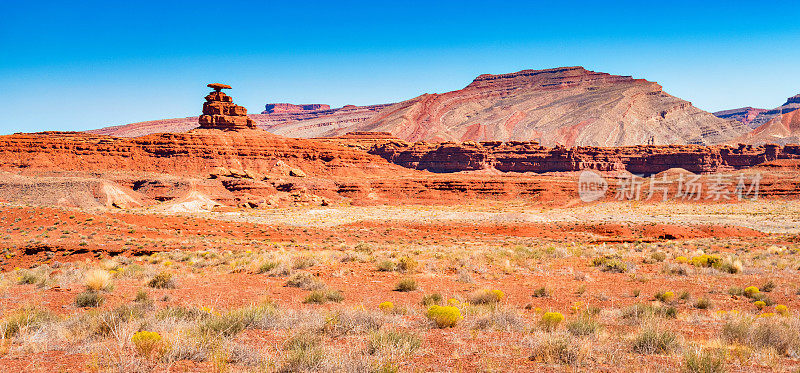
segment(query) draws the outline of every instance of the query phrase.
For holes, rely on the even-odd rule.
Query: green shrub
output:
[[[139,289],[136,294],[134,300],[136,302],[148,302],[149,300],[149,296],[147,292],[143,289]]]
[[[675,333],[667,330],[659,330],[649,327],[639,331],[639,333],[633,338],[632,346],[634,351],[641,354],[664,354],[669,353],[676,349],[678,345],[677,337]]]
[[[437,327],[441,328],[454,327],[462,318],[460,310],[456,307],[452,306],[445,306],[431,305],[426,312],[426,317],[433,321]]]
[[[550,331],[556,329],[559,324],[564,320],[563,314],[556,312],[545,312],[542,316],[541,320],[541,324],[544,329]]]
[[[103,295],[95,291],[87,290],[76,295],[75,302],[76,307],[97,307],[101,306],[105,299],[104,299]]]
[[[160,289],[171,289],[176,287],[175,282],[171,273],[166,272],[162,272],[155,275],[152,279],[148,281],[147,285],[150,287]]]
[[[417,284],[415,279],[408,277],[410,278],[404,278],[398,281],[395,288],[396,291],[405,292],[413,291],[417,289]]]

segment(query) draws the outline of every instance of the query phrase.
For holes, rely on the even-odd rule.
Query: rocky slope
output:
[[[714,115],[723,119],[731,119],[736,120],[754,129],[763,125],[781,115],[790,113],[800,108],[800,94],[788,98],[784,104],[771,110],[748,107],[715,112]]]
[[[800,110],[795,110],[788,113],[777,116],[750,132],[734,140],[743,143],[759,144],[772,143],[784,145],[785,144],[800,144]]]
[[[537,141],[546,146],[620,146],[644,144],[715,144],[724,142],[742,134],[747,128],[740,123],[720,119],[662,91],[661,85],[645,80],[588,71],[580,66],[544,70],[526,70],[515,73],[498,75],[481,75],[464,89],[440,94],[428,94],[396,104],[383,110],[376,116],[360,125],[328,133],[334,135],[352,130],[389,132],[402,139],[410,141]]]

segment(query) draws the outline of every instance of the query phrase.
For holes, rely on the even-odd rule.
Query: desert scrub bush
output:
[[[403,256],[405,257],[400,258],[397,265],[397,270],[406,273],[411,273],[415,271],[420,264],[413,258],[408,256]]]
[[[681,264],[667,263],[663,263],[661,271],[663,273],[671,275],[687,276],[690,273],[686,266]]]
[[[406,292],[413,291],[417,289],[417,283],[415,279],[408,277],[399,280],[395,287],[395,290],[401,292]]]
[[[383,353],[391,356],[411,354],[421,346],[422,340],[417,334],[409,332],[393,330],[387,331],[377,331],[371,332],[367,341],[367,352],[372,355]]]
[[[45,287],[49,278],[49,268],[45,266],[41,266],[31,269],[23,269],[19,270],[19,277],[17,282],[20,284],[34,284],[40,287]]]
[[[437,305],[441,305],[443,301],[443,296],[439,293],[434,293],[423,296],[421,303],[424,306]]]
[[[173,274],[168,272],[160,272],[153,277],[147,282],[147,286],[154,288],[161,289],[172,289],[176,287],[175,280],[174,282]]]
[[[381,313],[370,312],[362,309],[341,309],[326,317],[322,327],[322,331],[335,338],[341,336],[351,334],[362,334],[380,329],[387,321],[387,317]]]
[[[794,356],[800,353],[800,322],[797,318],[777,317],[760,317],[756,319],[745,316],[737,316],[727,320],[722,329],[722,336],[724,340],[731,342],[735,342],[754,347],[770,347],[775,349],[778,353],[788,356]]]
[[[759,289],[764,292],[769,292],[773,291],[776,287],[776,284],[771,280],[769,280]]]
[[[541,287],[534,290],[532,296],[535,297],[545,297],[549,296],[549,292],[550,293],[545,287]]]
[[[219,314],[208,314],[199,325],[199,332],[203,335],[232,337],[236,335],[245,329],[254,325],[266,317],[275,315],[276,309],[272,303],[266,302],[260,304],[233,310]]]
[[[644,327],[634,337],[632,341],[632,350],[641,354],[666,354],[675,350],[679,346],[677,336],[674,332],[667,330],[660,330],[653,327]]]
[[[556,312],[546,312],[541,316],[540,324],[544,330],[550,331],[555,330],[558,326],[564,319],[563,314]]]
[[[103,295],[96,291],[87,290],[76,295],[75,300],[75,306],[83,308],[93,308],[98,307],[102,305],[105,299]]]
[[[568,335],[548,333],[544,333],[528,339],[531,350],[531,354],[528,360],[550,364],[564,364],[572,366],[581,366],[587,357],[585,349],[579,344],[575,343],[574,338]]]
[[[648,304],[634,304],[623,309],[621,313],[621,319],[628,320],[637,323],[654,317],[658,317],[672,319],[677,317],[677,310],[675,307],[661,306],[656,306]]]
[[[318,304],[322,304],[328,302],[340,302],[344,299],[344,295],[341,291],[335,290],[324,289],[322,290],[315,290],[310,292],[304,299],[303,303]]]
[[[279,371],[284,372],[315,371],[319,370],[325,358],[325,353],[322,347],[320,338],[307,332],[301,332],[292,336],[284,343],[283,348],[287,353],[283,365]]]
[[[87,272],[84,280],[84,284],[87,290],[92,291],[108,290],[111,286],[111,273],[105,270],[99,269],[94,269]]]
[[[762,310],[766,305],[767,304],[763,301],[755,301],[753,304],[758,310]]]
[[[292,262],[291,268],[297,270],[306,269],[313,266],[317,264],[317,262],[315,258],[309,254],[303,254],[295,257]]]
[[[500,302],[504,299],[505,295],[501,290],[495,290],[483,289],[477,291],[470,295],[469,301],[474,304],[495,304]]]
[[[426,316],[429,319],[439,328],[444,328],[453,327],[462,319],[461,312],[457,307],[451,306],[444,306],[432,305],[427,309]]]
[[[23,332],[36,329],[48,322],[56,320],[56,317],[48,311],[34,307],[28,307],[9,312],[0,322],[0,333],[4,339],[9,339]]]
[[[162,338],[160,334],[156,332],[146,331],[140,331],[131,336],[131,341],[137,354],[145,357],[149,357],[161,346]]]
[[[378,309],[385,313],[389,313],[393,312],[394,308],[394,306],[393,302],[388,301],[384,301],[386,302],[383,302],[378,305]]]
[[[662,262],[666,260],[666,253],[665,253],[661,251],[655,251],[657,252],[653,252],[650,256],[651,259],[656,262]]]
[[[511,332],[520,332],[530,330],[530,326],[526,320],[518,311],[511,309],[504,308],[502,309],[495,309],[488,313],[476,317],[471,323],[471,328],[483,330],[488,329],[492,329]]]
[[[320,290],[325,288],[325,285],[319,278],[308,272],[298,272],[291,276],[286,282],[286,286],[300,288],[307,290]]]
[[[684,371],[691,373],[719,373],[726,372],[726,351],[718,348],[710,349],[705,349],[695,347],[697,348],[690,348],[684,353],[683,362]]]
[[[136,294],[134,300],[136,302],[140,302],[144,303],[146,302],[150,302],[149,294],[143,289],[139,289]]]
[[[268,273],[272,271],[278,267],[279,263],[280,262],[274,261],[265,261],[260,264],[258,268],[257,273],[260,274]]]
[[[775,312],[780,315],[783,316],[788,316],[789,314],[788,306],[780,304],[775,307]]]
[[[593,335],[597,333],[600,328],[599,322],[593,318],[586,315],[581,315],[580,317],[567,323],[566,326],[567,331],[572,334],[578,336],[584,336]]]
[[[397,266],[393,261],[387,260],[383,260],[378,263],[376,267],[378,271],[385,272],[389,272],[394,271],[397,267]]]
[[[697,267],[711,267],[716,265],[722,262],[722,258],[717,255],[713,255],[704,254],[692,257],[690,263]]]
[[[591,265],[595,267],[599,267],[602,271],[616,273],[623,273],[628,271],[628,264],[622,261],[620,257],[616,256],[611,256],[608,255],[592,259]]]
[[[694,303],[694,307],[698,309],[707,309],[711,308],[712,304],[712,302],[706,297],[704,297],[699,299]]]
[[[654,295],[655,299],[664,303],[670,303],[675,297],[674,293],[671,291],[662,291],[660,292],[659,292]]]
[[[754,298],[756,295],[760,293],[760,291],[757,287],[753,286],[749,286],[744,289],[743,293],[746,297],[750,298]]]

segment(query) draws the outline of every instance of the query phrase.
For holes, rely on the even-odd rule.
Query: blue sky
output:
[[[800,59],[800,6],[795,2],[680,1],[666,2],[545,2],[409,1],[377,2],[355,1],[318,2],[154,1],[0,1],[0,84],[6,91],[0,103],[0,134],[49,130],[81,130],[148,120],[198,115],[209,82],[224,82],[234,87],[230,94],[251,112],[260,112],[266,102],[349,104],[361,105],[399,101],[420,95],[463,88],[478,74],[578,65],[594,70],[657,81],[669,92],[709,111],[745,106],[773,108],[800,91],[797,63]]]

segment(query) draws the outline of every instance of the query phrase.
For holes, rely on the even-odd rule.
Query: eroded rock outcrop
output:
[[[232,98],[220,90],[225,89],[231,89],[229,85],[214,83],[206,85],[214,90],[205,97],[206,101],[203,106],[203,114],[198,119],[201,128],[206,129],[232,130],[249,129],[255,129],[255,122],[247,116],[247,109],[241,106],[236,105],[232,102]]]
[[[667,146],[597,147],[546,147],[534,142],[513,141],[509,142],[422,143],[409,143],[401,141],[392,141],[372,146],[370,153],[378,155],[393,163],[410,168],[440,173],[494,169],[504,172],[569,172],[590,169],[601,171],[626,171],[636,174],[651,175],[674,168],[681,168],[694,173],[723,172],[752,167],[765,162],[780,159],[800,159],[800,145],[782,147],[775,145],[753,146],[749,145],[725,146],[671,145]]]

